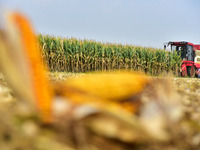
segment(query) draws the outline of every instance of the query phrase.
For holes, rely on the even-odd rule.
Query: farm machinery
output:
[[[187,76],[192,77],[199,76],[200,78],[200,45],[196,45],[192,43],[183,41],[179,42],[169,42],[164,44],[164,49],[172,52],[176,51],[181,57],[182,61],[181,69],[180,70],[181,76],[185,77]]]

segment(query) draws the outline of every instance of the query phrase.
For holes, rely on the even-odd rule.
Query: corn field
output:
[[[97,42],[92,40],[80,40],[73,38],[68,38],[68,39],[46,35],[39,34],[38,37],[41,50],[43,61],[46,66],[50,71],[67,72],[87,72],[96,71],[125,70],[140,71],[150,75],[157,75],[165,73],[170,72],[178,76],[181,63],[181,57],[176,53],[167,52],[161,49],[150,48],[146,47],[141,47],[130,45],[114,44]]]

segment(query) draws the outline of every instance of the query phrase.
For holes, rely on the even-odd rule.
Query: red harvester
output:
[[[188,76],[192,77],[199,76],[200,78],[200,45],[196,45],[192,43],[183,41],[179,42],[169,42],[164,44],[164,48],[165,50],[169,50],[173,52],[175,51],[179,54],[180,54],[182,59],[181,72],[181,76],[186,77],[184,76]]]

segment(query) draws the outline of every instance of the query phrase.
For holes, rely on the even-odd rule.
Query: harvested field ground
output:
[[[181,119],[177,122],[173,124],[169,123],[169,128],[168,130],[170,138],[166,142],[156,141],[149,139],[144,142],[141,137],[141,141],[133,142],[122,141],[114,138],[105,137],[104,134],[100,135],[91,131],[90,128],[82,128],[85,122],[84,119],[78,120],[72,120],[69,113],[67,119],[59,122],[58,124],[45,126],[41,124],[35,111],[27,105],[25,101],[17,99],[11,89],[7,85],[3,76],[0,76],[0,142],[0,149],[3,150],[54,150],[63,150],[108,150],[112,149],[119,150],[128,149],[144,150],[142,149],[155,150],[199,150],[200,144],[200,80],[196,78],[171,78],[171,87],[170,91],[174,91],[179,97],[180,103],[184,110]],[[69,78],[76,78],[84,74],[62,73],[50,73],[49,76],[51,81],[60,81],[67,80]],[[158,87],[157,94],[159,96],[167,97],[169,95],[162,95],[161,91]],[[117,135],[122,136],[123,132],[115,131]],[[156,120],[151,120],[149,126],[153,122]],[[163,133],[157,133],[161,135]]]

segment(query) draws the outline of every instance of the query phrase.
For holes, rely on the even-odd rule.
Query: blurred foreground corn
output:
[[[37,105],[40,111],[45,122],[50,122],[51,110],[50,112],[52,97],[52,93],[51,88],[48,82],[46,77],[44,68],[41,60],[36,38],[34,34],[28,21],[21,15],[17,13],[8,14],[7,26],[10,28],[5,31],[5,35],[1,35],[1,46],[0,51],[3,55],[0,62],[1,69],[6,75],[10,84],[15,88],[21,98],[30,100]],[[24,84],[26,85],[22,88],[18,88]],[[19,58],[15,55],[21,55]],[[27,89],[27,93],[23,92]],[[28,80],[24,80],[24,78],[27,79]]]
[[[134,113],[138,111],[139,105],[141,102],[141,93],[145,87],[151,80],[141,74],[128,72],[125,72],[119,72],[99,73],[87,74],[82,76],[78,78],[70,79],[63,83],[58,83],[54,85],[55,93],[58,95],[63,96],[77,104],[85,104],[104,110],[111,111],[114,113],[118,113],[118,109],[122,111],[123,109],[129,112]]]
[[[63,143],[75,146],[78,149],[96,149],[87,145],[97,143],[96,147],[103,146],[99,140],[103,138],[103,144],[108,139],[117,141],[128,144],[156,141],[166,141],[170,140],[171,126],[175,125],[179,120],[183,113],[180,103],[180,96],[172,89],[168,80],[157,79],[153,79],[142,74],[125,71],[119,72],[90,73],[74,78],[68,79],[64,82],[50,82],[45,74],[45,70],[40,59],[40,54],[35,36],[27,20],[21,15],[17,13],[10,13],[7,19],[7,28],[2,30],[0,34],[0,68],[18,98],[23,100],[28,103],[28,109],[37,107],[39,111],[35,111],[35,114],[40,115],[43,122],[51,124],[54,128],[49,132],[53,132],[53,136],[42,132],[40,133],[47,136],[33,139],[37,142],[48,143],[46,149],[56,149],[48,145],[52,143],[56,144],[64,149]],[[31,127],[35,130],[35,126],[29,123],[27,127]],[[27,134],[29,134],[29,130],[24,127]],[[17,129],[11,126],[15,132]],[[39,145],[36,149],[42,149]],[[16,117],[14,113],[11,117]],[[34,143],[30,142],[30,145]]]

